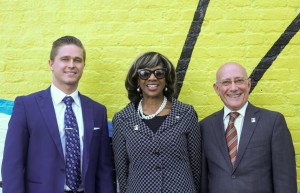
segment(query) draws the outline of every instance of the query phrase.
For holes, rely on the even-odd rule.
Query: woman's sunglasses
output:
[[[157,69],[152,71],[147,69],[138,69],[138,74],[140,79],[144,80],[148,80],[150,78],[151,74],[155,74],[154,75],[157,79],[161,79],[165,78],[166,70],[166,68],[160,68],[162,69]]]

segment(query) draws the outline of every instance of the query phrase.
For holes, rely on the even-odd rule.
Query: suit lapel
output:
[[[138,128],[138,132],[141,132],[142,134],[152,138],[154,137],[154,133],[152,131],[139,116],[136,110],[135,109],[131,109],[134,110],[131,112],[135,112],[131,115],[133,117],[127,120],[130,120],[130,124],[132,128],[130,129],[132,129],[136,130],[134,129]],[[131,121],[132,119],[132,123]]]
[[[37,102],[40,108],[42,115],[43,118],[47,126],[48,131],[54,142],[56,146],[60,156],[64,161],[63,149],[62,151],[62,145],[59,133],[59,129],[58,127],[53,104],[50,92],[50,86],[48,89],[42,92],[41,93],[38,97],[37,95]]]
[[[121,112],[123,112],[122,114],[124,122],[124,125],[128,125],[128,129],[132,130],[133,132],[133,129],[135,133],[138,132],[149,137],[153,137],[153,133],[146,125],[141,119],[138,114],[136,109],[134,103],[130,103],[130,104],[126,106],[124,110]]]
[[[90,148],[91,143],[93,134],[94,125],[93,116],[94,118],[92,103],[91,103],[83,96],[79,93],[79,95],[81,103],[83,120],[84,132],[83,149],[83,165],[82,163],[83,169],[83,174],[85,174],[88,167],[90,152],[88,151]]]
[[[136,130],[136,132],[140,132],[143,135],[153,138],[154,134],[148,127],[141,119],[138,114],[136,109],[133,103],[130,103],[124,110],[123,115],[123,119],[126,121],[130,128],[128,129]],[[172,124],[173,125],[179,121],[180,115],[180,111],[173,110],[176,109],[181,109],[175,106],[179,105],[179,104],[176,99],[173,98],[172,101],[173,106],[172,107],[170,114],[166,119],[161,126],[158,131],[158,133],[162,133],[163,132],[169,128],[172,128]]]
[[[172,129],[175,124],[181,119],[183,111],[181,110],[185,108],[183,108],[179,106],[183,104],[181,104],[174,98],[172,98],[172,107],[170,113],[167,117],[166,119],[161,126],[158,131],[161,133],[169,129]]]
[[[246,150],[248,144],[252,136],[257,124],[259,117],[258,109],[249,103],[248,102],[248,106],[245,115],[243,126],[240,139],[237,156],[236,165],[235,169],[236,169],[241,161],[244,154]]]
[[[229,151],[228,153],[228,148],[225,136],[224,122],[223,121],[224,110],[221,110],[215,114],[215,119],[213,120],[213,124],[217,131],[212,135],[216,136],[216,139],[218,144],[220,148],[220,150],[222,154],[223,155],[226,162],[226,165],[230,168],[228,169],[232,170],[232,165],[230,160]],[[213,131],[212,129],[211,131]]]

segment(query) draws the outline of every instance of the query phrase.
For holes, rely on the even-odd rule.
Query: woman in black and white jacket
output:
[[[121,193],[200,193],[201,158],[201,135],[197,115],[192,105],[184,104],[173,97],[176,85],[176,78],[174,66],[166,57],[159,53],[155,52],[148,52],[143,54],[134,61],[128,72],[125,84],[130,102],[126,107],[115,115],[113,119],[113,143],[116,171]]]

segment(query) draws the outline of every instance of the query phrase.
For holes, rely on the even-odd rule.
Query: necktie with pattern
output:
[[[62,101],[66,104],[66,108],[64,120],[65,127],[66,143],[66,153],[65,157],[66,161],[66,184],[71,190],[76,192],[79,187],[81,183],[80,157],[80,143],[79,132],[76,117],[74,113],[72,108],[72,104],[74,101],[72,97],[70,96],[66,96]]]
[[[238,138],[237,137],[237,131],[234,125],[235,118],[236,119],[239,115],[239,113],[237,112],[231,112],[230,115],[229,122],[227,128],[225,132],[226,140],[228,148],[229,154],[231,161],[233,167],[234,167],[236,159],[237,151]]]

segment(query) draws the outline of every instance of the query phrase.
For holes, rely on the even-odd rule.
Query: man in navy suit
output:
[[[199,123],[202,131],[203,147],[203,158],[202,193],[293,193],[297,193],[295,154],[291,136],[283,115],[279,113],[256,107],[248,101],[249,93],[251,86],[251,81],[248,77],[245,69],[239,64],[231,62],[221,66],[217,72],[214,87],[215,92],[219,95],[224,104],[223,109],[207,117]],[[233,118],[229,120],[230,112],[235,112]],[[231,126],[227,128],[228,123]]]
[[[78,90],[78,84],[83,72],[85,64],[85,50],[80,40],[72,36],[64,36],[53,42],[49,63],[53,78],[51,86],[45,90],[25,96],[21,96],[16,98],[11,118],[9,122],[4,151],[2,167],[3,193],[58,193],[71,192],[100,193],[114,193],[111,148],[109,144],[106,107],[79,93]],[[66,135],[65,128],[64,117],[66,106],[63,100],[65,96],[71,96],[73,100],[72,108],[76,118],[79,132],[78,143],[80,142],[80,167],[79,176],[81,180],[75,190],[68,186],[66,182]]]

